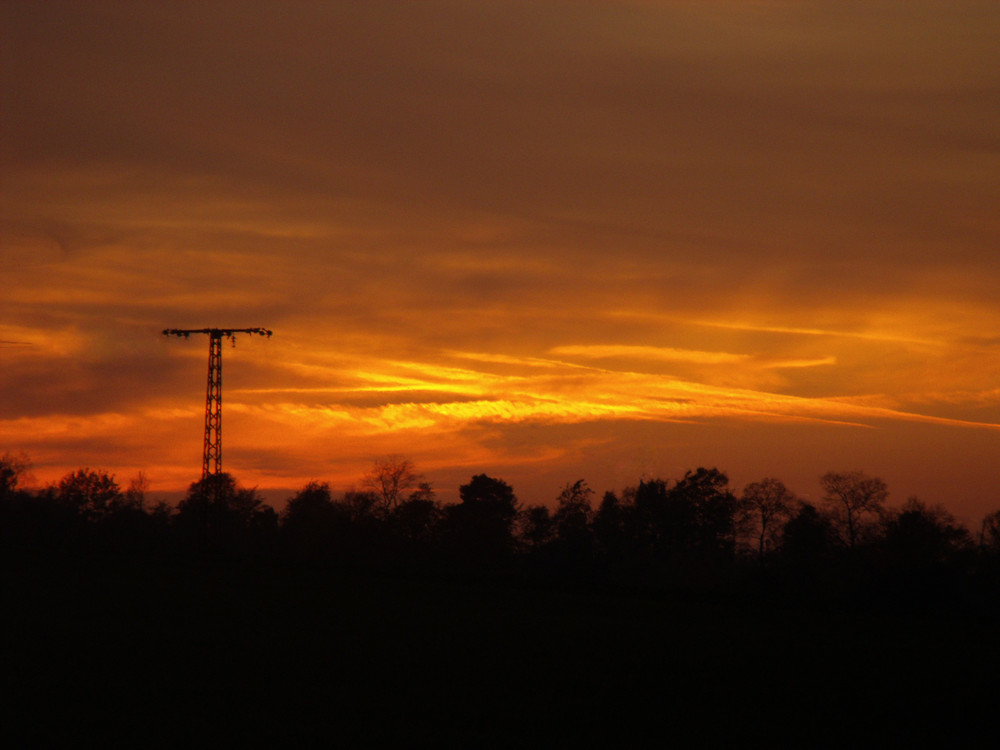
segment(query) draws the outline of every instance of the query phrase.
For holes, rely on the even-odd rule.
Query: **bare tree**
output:
[[[414,466],[412,462],[400,455],[394,454],[375,459],[373,467],[363,478],[363,486],[373,491],[381,501],[384,511],[388,512],[397,506],[404,497],[407,490],[417,485],[422,477],[414,471]]]
[[[753,530],[758,544],[758,558],[763,559],[768,545],[780,531],[784,521],[790,519],[796,504],[796,498],[779,479],[765,478],[760,481],[751,483],[744,488],[740,503],[740,515],[748,530]]]
[[[860,471],[838,473],[832,472],[822,476],[820,480],[825,494],[823,500],[842,527],[850,549],[854,548],[865,520],[873,516],[881,516],[888,493],[886,483],[878,477],[871,477]]]

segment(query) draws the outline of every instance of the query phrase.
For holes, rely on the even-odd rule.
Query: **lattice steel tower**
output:
[[[192,334],[207,334],[209,338],[209,353],[202,479],[222,473],[222,338],[233,339],[235,334],[241,333],[262,335],[269,338],[272,334],[271,330],[260,328],[232,329],[205,328],[203,329],[164,329],[163,334],[187,338]]]

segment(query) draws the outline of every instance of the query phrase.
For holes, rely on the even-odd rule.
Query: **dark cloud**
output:
[[[45,357],[26,353],[6,360],[0,375],[0,391],[17,396],[4,398],[0,403],[0,419],[40,416],[50,414],[83,415],[132,410],[150,402],[153,397],[168,399],[186,396],[204,388],[203,377],[191,378],[189,391],[183,388],[185,374],[193,370],[183,363],[161,356],[150,358],[122,353],[99,357],[79,353],[71,357]],[[195,371],[200,376],[202,367]]]

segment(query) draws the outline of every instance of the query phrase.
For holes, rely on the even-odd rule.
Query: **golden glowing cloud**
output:
[[[568,345],[552,348],[549,353],[558,356],[580,357],[590,359],[630,358],[651,360],[691,362],[705,364],[733,364],[746,360],[749,355],[687,350],[663,347],[624,345]]]

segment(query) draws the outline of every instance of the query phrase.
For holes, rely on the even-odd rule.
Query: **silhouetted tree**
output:
[[[542,548],[551,541],[554,535],[554,528],[551,513],[547,506],[530,506],[522,510],[518,517],[519,537],[524,545],[529,550],[536,550]]]
[[[329,486],[326,482],[311,481],[288,500],[280,516],[281,533],[295,553],[312,557],[331,553],[338,524],[343,522],[344,512],[336,506],[332,499]]]
[[[687,471],[671,490],[671,495],[685,502],[694,508],[695,526],[695,545],[703,552],[711,554],[720,552],[730,555],[734,552],[736,531],[735,518],[737,503],[735,497],[728,487],[728,476],[715,468],[700,467],[693,472]]]
[[[312,526],[323,526],[336,512],[329,486],[326,482],[311,481],[288,500],[280,516],[281,527],[287,529],[306,528]]]
[[[73,537],[83,521],[76,508],[60,501],[57,488],[51,485],[38,490],[29,490],[27,486],[33,481],[30,459],[22,452],[15,453],[7,452],[0,459],[0,550],[36,550],[60,548]]]
[[[343,515],[344,523],[338,528],[337,539],[337,557],[347,563],[364,568],[376,567],[384,562],[386,555],[387,530],[389,515],[386,511],[382,499],[373,492],[367,491],[349,490],[334,504]]]
[[[593,513],[590,500],[593,492],[582,479],[566,485],[558,497],[556,509],[552,518],[555,534],[553,545],[553,561],[560,577],[578,580],[592,576],[595,553],[595,544],[591,524]]]
[[[655,478],[640,481],[637,487],[626,490],[626,494],[632,495],[634,508],[633,543],[641,550],[662,558],[671,556],[688,548],[694,535],[695,517],[695,508],[678,497],[671,495],[667,480]]]
[[[823,514],[811,503],[802,503],[795,515],[786,522],[782,530],[781,551],[781,558],[793,568],[804,569],[812,569],[830,558],[835,538],[835,532],[829,518]]]
[[[272,534],[277,528],[278,517],[275,511],[264,503],[254,488],[242,488],[228,472],[211,475],[191,484],[186,496],[178,505],[174,521],[176,527],[200,534],[203,539],[234,540],[240,537],[250,540],[252,531],[256,537]]]
[[[9,451],[0,456],[0,501],[15,494],[18,490],[23,488],[27,481],[31,476],[31,461],[24,452],[13,453]]]
[[[575,545],[588,544],[591,537],[590,525],[593,513],[590,501],[593,491],[587,485],[585,480],[580,479],[571,484],[567,484],[557,499],[557,506],[553,519],[556,536],[561,542]]]
[[[357,524],[375,525],[385,517],[385,510],[382,500],[373,492],[369,492],[353,490],[348,490],[337,504],[345,511],[347,516],[352,523]]]
[[[983,550],[994,553],[1000,553],[1000,509],[985,516],[981,524],[980,535],[980,545]]]
[[[736,498],[728,489],[728,477],[720,470],[700,467],[672,483],[661,478],[642,480],[636,488],[626,488],[622,495],[632,503],[606,506],[601,522],[617,516],[624,530],[620,556],[622,576],[644,579],[650,585],[669,584],[683,586],[714,585],[731,572],[734,561]]]
[[[363,478],[363,486],[371,490],[378,496],[386,513],[392,510],[405,496],[406,491],[418,483],[421,477],[415,472],[412,462],[399,455],[395,454],[375,459],[372,470]]]
[[[619,559],[623,555],[626,545],[626,525],[628,517],[632,510],[632,506],[623,504],[615,493],[608,490],[603,496],[594,517],[591,525],[598,551],[607,559]]]
[[[442,516],[442,511],[439,505],[433,500],[433,493],[427,484],[428,491],[414,491],[409,498],[395,507],[392,512],[390,520],[393,531],[397,536],[412,543],[419,543],[428,544],[435,539]]]
[[[145,500],[150,484],[149,480],[144,472],[140,471],[130,480],[129,486],[124,493],[122,500],[125,506],[132,508],[141,512],[145,512]]]
[[[84,467],[66,475],[57,484],[57,494],[60,502],[86,519],[100,519],[113,509],[121,494],[120,487],[114,479],[114,475],[102,470],[92,470]]]
[[[838,473],[828,473],[822,476],[820,481],[825,494],[823,501],[841,528],[849,548],[854,549],[866,522],[879,517],[883,511],[888,492],[886,485],[882,480],[876,477],[871,477],[860,471]]]
[[[165,523],[170,521],[169,520],[175,515],[176,509],[166,502],[161,500],[156,503],[149,512],[150,516]]]
[[[415,500],[428,501],[435,501],[436,494],[431,484],[426,481],[420,481],[417,485],[417,489],[413,490],[408,497],[407,500],[411,501]]]
[[[739,509],[740,514],[746,522],[746,528],[754,533],[757,544],[758,559],[763,560],[768,544],[773,545],[780,532],[783,525],[791,516],[796,501],[795,497],[779,479],[767,478],[746,485],[740,498]]]
[[[473,508],[497,520],[509,529],[510,525],[517,513],[518,505],[516,497],[511,486],[502,480],[483,474],[472,476],[470,483],[459,487],[459,493],[462,505],[468,508]]]
[[[146,475],[140,471],[130,480],[128,488],[112,499],[101,519],[101,530],[102,544],[107,548],[134,559],[166,549],[169,542],[169,510],[165,516],[162,508],[157,508],[152,514],[145,511],[145,495],[149,485]]]
[[[959,552],[970,547],[971,539],[968,531],[950,513],[940,506],[929,506],[915,498],[909,498],[901,510],[889,514],[886,520],[882,546],[892,563],[910,570],[925,569],[950,563]]]
[[[518,513],[518,504],[512,488],[504,481],[484,474],[474,475],[468,484],[459,487],[461,503],[446,507],[446,520],[447,536],[452,552],[460,555],[466,563],[476,567],[489,566],[503,563],[513,551],[512,525]]]

